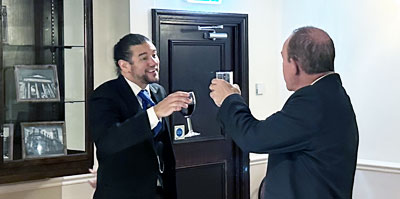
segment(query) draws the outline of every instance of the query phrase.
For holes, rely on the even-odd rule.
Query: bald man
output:
[[[355,114],[350,99],[342,85],[339,74],[334,72],[334,63],[335,53],[333,41],[325,31],[314,27],[303,27],[294,31],[284,44],[282,49],[283,71],[287,89],[294,92],[289,98],[281,110],[262,120],[258,120],[253,117],[248,107],[240,95],[240,90],[237,85],[232,85],[222,80],[216,79],[212,80],[210,87],[210,95],[216,105],[220,107],[217,118],[224,132],[230,135],[239,147],[244,151],[269,154],[267,174],[260,186],[260,199],[351,199],[358,149],[358,131]]]

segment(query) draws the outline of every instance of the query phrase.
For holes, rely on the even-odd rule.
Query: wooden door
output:
[[[196,109],[192,116],[192,124],[195,131],[201,135],[178,140],[177,129],[184,124],[186,133],[188,128],[184,117],[179,113],[174,113],[170,118],[170,124],[177,164],[177,175],[178,197],[182,199],[222,199],[249,198],[249,167],[248,154],[242,152],[234,143],[231,138],[222,131],[216,120],[217,108],[209,96],[209,86],[211,79],[215,77],[215,71],[233,71],[234,77],[234,82],[241,86],[244,98],[248,101],[248,71],[247,48],[247,15],[239,14],[199,13],[181,11],[159,10],[154,9],[152,13],[153,19],[153,40],[159,52],[161,62],[160,67],[160,82],[169,93],[179,90],[195,92],[196,100]],[[214,40],[208,37],[211,31],[199,31],[197,26],[218,26],[223,25],[223,29],[215,29],[216,33],[226,34],[227,38],[219,38]]]

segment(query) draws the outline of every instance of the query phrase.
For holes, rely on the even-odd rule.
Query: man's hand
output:
[[[210,95],[210,96],[214,101],[215,105],[216,104],[219,108],[223,102],[226,98],[227,97],[233,94],[241,94],[240,87],[236,84],[232,85],[224,80],[220,79],[213,79],[210,84],[209,89],[211,90]]]
[[[180,91],[175,92],[169,95],[164,99],[156,105],[154,106],[154,110],[157,116],[157,117],[161,118],[162,117],[166,117],[170,115],[175,111],[179,111],[183,108],[187,108],[189,103],[192,101],[189,98],[189,93]]]
[[[92,188],[96,188],[97,184],[97,171],[90,169],[89,168],[90,173],[95,175],[95,179],[91,180],[88,180],[88,182],[91,186]]]

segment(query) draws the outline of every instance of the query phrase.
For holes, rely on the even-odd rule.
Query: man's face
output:
[[[124,66],[126,67],[121,67],[121,74],[125,76],[128,79],[135,83],[142,88],[146,87],[150,83],[159,82],[159,59],[157,55],[157,51],[154,45],[150,42],[146,42],[139,45],[131,46],[130,48],[131,52],[133,52],[131,60],[128,62],[123,63],[128,65]]]

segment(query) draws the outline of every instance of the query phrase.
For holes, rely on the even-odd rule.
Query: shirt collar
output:
[[[312,85],[316,83],[318,81],[327,76],[336,73],[332,71],[331,71],[329,72],[328,72],[322,76],[313,81],[310,85]]]
[[[124,77],[128,84],[134,93],[136,97],[138,94],[142,89],[136,84],[128,79]],[[146,89],[149,94],[150,98],[151,96],[151,94],[149,84],[144,88]]]

